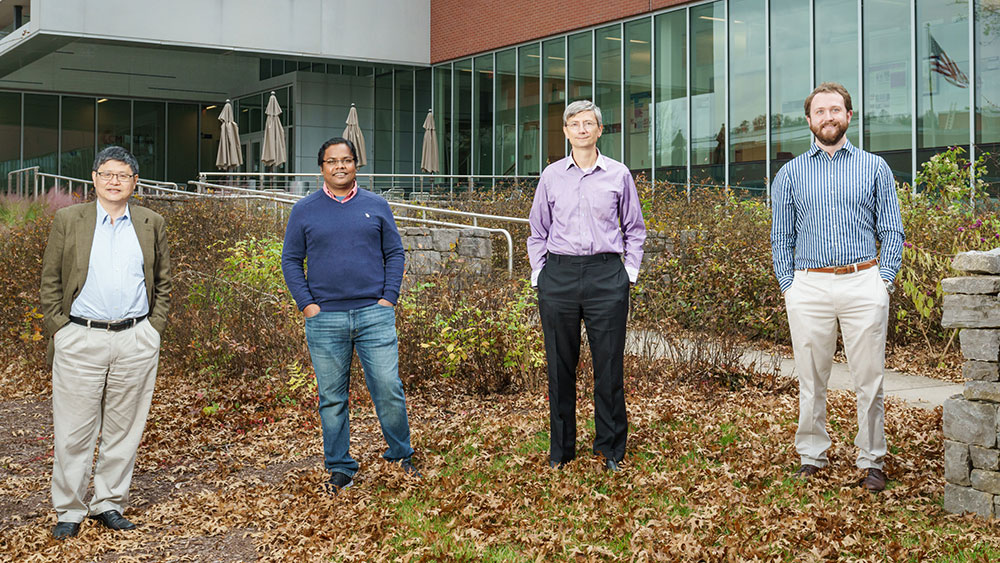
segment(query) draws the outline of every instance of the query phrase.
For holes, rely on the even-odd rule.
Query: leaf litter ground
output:
[[[805,484],[789,479],[798,462],[792,445],[797,409],[794,389],[746,388],[737,392],[675,380],[664,371],[661,381],[626,381],[630,426],[628,454],[623,473],[611,476],[588,450],[593,432],[591,384],[580,377],[578,458],[561,471],[548,468],[547,402],[544,392],[472,397],[447,380],[408,390],[416,462],[426,477],[415,481],[378,457],[385,447],[367,394],[360,385],[352,391],[352,453],[363,466],[351,488],[334,497],[323,491],[322,449],[317,415],[312,406],[263,404],[243,409],[250,416],[207,415],[197,389],[182,376],[167,373],[160,377],[149,422],[139,453],[128,516],[141,527],[132,533],[112,533],[87,520],[78,537],[61,543],[49,538],[55,520],[48,494],[51,465],[51,407],[44,374],[9,368],[3,372],[0,426],[0,561],[432,561],[436,560],[501,561],[646,561],[995,560],[1000,554],[1000,524],[943,513],[943,444],[940,409],[930,412],[890,400],[886,412],[889,488],[876,496],[855,487],[860,474],[853,466],[854,403],[851,393],[833,392],[830,399],[831,467]]]

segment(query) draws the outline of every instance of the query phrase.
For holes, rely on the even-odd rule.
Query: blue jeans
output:
[[[349,454],[349,417],[348,398],[351,360],[355,347],[364,370],[367,386],[376,410],[383,436],[388,445],[383,457],[391,462],[410,458],[414,452],[410,444],[410,435],[403,386],[398,374],[398,352],[394,308],[375,304],[361,309],[338,312],[322,312],[305,320],[306,337],[317,380],[326,469],[331,472],[339,472],[352,476],[357,472],[359,465]]]

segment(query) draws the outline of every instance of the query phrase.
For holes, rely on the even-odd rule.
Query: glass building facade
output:
[[[434,65],[433,98],[444,174],[537,175],[547,164],[565,156],[567,148],[561,129],[561,113],[567,102],[591,98],[603,110],[604,132],[598,146],[604,154],[624,162],[636,173],[658,181],[763,188],[781,165],[807,149],[812,139],[802,106],[813,86],[827,80],[843,83],[852,95],[854,115],[848,136],[853,144],[885,157],[899,180],[909,182],[922,163],[947,147],[960,146],[973,156],[1000,153],[1000,0],[720,0],[691,4]],[[995,157],[990,160],[987,182],[1000,184],[1000,168]]]

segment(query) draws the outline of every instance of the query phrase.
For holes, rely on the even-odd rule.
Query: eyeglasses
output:
[[[104,171],[97,171],[97,176],[106,182],[110,181],[116,177],[120,183],[126,183],[130,181],[134,178],[135,174],[129,173],[116,173]]]
[[[573,130],[581,130],[579,129],[589,130],[594,128],[598,125],[595,121],[586,121],[580,122],[576,121],[565,124],[567,128]]]
[[[323,160],[323,163],[328,166],[333,167],[340,165],[349,166],[356,161],[352,158],[347,158],[343,159],[327,159]]]

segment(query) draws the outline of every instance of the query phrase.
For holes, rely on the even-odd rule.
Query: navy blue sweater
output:
[[[359,187],[357,194],[345,203],[334,201],[320,189],[294,204],[287,224],[282,255],[282,270],[287,285],[300,310],[315,302],[324,311],[347,311],[371,305],[383,298],[394,304],[398,301],[404,266],[404,251],[389,204],[381,197]]]

